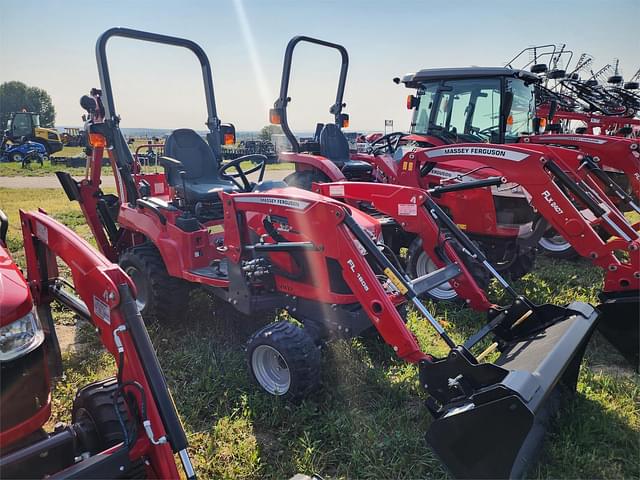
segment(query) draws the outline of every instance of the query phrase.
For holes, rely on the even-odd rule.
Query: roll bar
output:
[[[329,112],[335,116],[335,123],[341,127],[342,109],[344,107],[343,100],[349,61],[346,48],[341,45],[307,36],[295,36],[289,42],[285,51],[279,97],[274,104],[275,113],[280,116],[280,124],[285,135],[291,144],[294,152],[299,152],[300,146],[295,136],[289,126],[286,113],[287,106],[291,99],[288,97],[288,93],[293,53],[296,46],[301,42],[306,42],[337,50],[341,56],[341,64],[339,80],[336,94],[335,103],[330,107]]]
[[[97,40],[96,49],[96,55],[99,75],[104,97],[105,115],[115,126],[119,122],[116,112],[106,52],[106,47],[109,39],[113,37],[119,37],[186,48],[196,56],[201,66],[203,79],[208,117],[206,123],[211,136],[209,143],[214,150],[216,154],[220,155],[220,136],[219,129],[220,121],[217,116],[211,67],[207,56],[203,49],[196,43],[186,39],[120,27],[116,27],[105,31]]]

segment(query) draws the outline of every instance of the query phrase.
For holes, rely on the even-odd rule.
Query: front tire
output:
[[[143,244],[127,250],[120,258],[119,265],[131,278],[136,286],[137,294],[136,301],[138,308],[144,319],[149,319],[153,318],[161,322],[172,321],[183,316],[188,306],[190,288],[188,283],[180,279],[169,275],[160,253],[153,244]]]
[[[270,394],[276,396],[280,396],[294,400],[301,400],[319,387],[321,375],[321,357],[319,348],[311,337],[304,329],[285,321],[279,321],[268,325],[254,333],[247,343],[247,355],[248,365],[251,375],[261,388]]]

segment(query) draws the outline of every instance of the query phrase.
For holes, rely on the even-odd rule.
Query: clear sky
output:
[[[407,90],[392,83],[392,78],[421,68],[476,65],[501,66],[523,47],[547,43],[565,43],[577,52],[589,51],[599,66],[619,57],[624,75],[630,76],[640,67],[639,0],[540,0],[524,2],[513,0],[454,1],[362,0],[271,0],[183,0],[85,1],[0,0],[0,81],[17,80],[46,89],[54,99],[58,125],[79,125],[82,112],[77,100],[93,86],[99,86],[94,52],[97,36],[109,27],[123,26],[189,38],[203,46],[213,66],[215,91],[221,120],[234,123],[238,130],[257,130],[267,123],[268,111],[278,94],[284,48],[293,35],[304,34],[343,44],[350,53],[350,67],[345,98],[353,130],[383,130],[385,119],[393,119],[397,130],[407,129],[409,116],[404,106]],[[171,128],[181,127],[204,129],[205,111],[199,66],[187,51],[114,38],[108,49],[117,108],[124,127]],[[306,46],[296,55],[291,90],[290,120],[294,130],[312,130],[317,122],[329,120],[328,109],[333,100],[339,64],[337,54]]]

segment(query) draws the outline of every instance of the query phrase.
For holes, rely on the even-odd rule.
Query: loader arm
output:
[[[640,142],[636,140],[610,136],[597,135],[566,135],[562,134],[554,135],[549,134],[523,137],[522,142],[526,144],[546,144],[578,149],[586,154],[598,159],[602,169],[606,171],[621,172],[627,177],[631,190],[637,199],[640,199]]]
[[[557,174],[564,172],[565,163],[555,161],[548,155],[542,154],[538,151],[510,146],[486,147],[475,144],[457,144],[457,145],[417,151],[409,154],[403,161],[414,161],[421,165],[427,162],[442,162],[455,159],[471,160],[482,163],[503,174],[509,182],[520,184],[531,196],[530,202],[553,228],[572,244],[577,252],[605,270],[604,292],[638,291],[640,284],[638,269],[640,262],[638,248],[640,244],[637,233],[624,219],[617,209],[610,209],[608,199],[594,196],[597,190],[590,191],[587,200],[591,198],[589,210],[592,210],[588,219],[574,204],[574,193],[585,190],[580,186],[564,180]],[[594,229],[598,224],[609,228],[614,239],[606,243]],[[622,260],[617,257],[617,252],[624,252],[627,259]]]
[[[439,269],[447,265],[440,257],[436,251],[437,246],[442,246],[449,260],[460,268],[460,274],[453,279],[451,283],[458,294],[473,308],[480,311],[484,311],[494,307],[474,280],[471,274],[451,244],[447,242],[444,235],[434,220],[428,213],[424,205],[427,194],[422,190],[415,188],[384,184],[349,182],[328,184],[314,184],[313,191],[329,197],[344,199],[347,203],[356,202],[368,202],[378,211],[393,218],[404,231],[416,234],[422,239],[423,248]]]
[[[399,357],[413,363],[430,360],[430,356],[422,352],[415,338],[407,328],[391,297],[385,290],[361,251],[361,247],[344,222],[349,213],[343,203],[315,198],[300,190],[298,194],[263,193],[221,194],[225,210],[225,244],[229,260],[238,263],[246,251],[246,246],[242,237],[241,218],[251,213],[283,217],[287,218],[290,229],[300,232],[315,246],[316,252],[310,253],[335,260],[340,264],[345,281],[367,313],[372,323],[387,343],[392,346]]]
[[[135,302],[135,288],[130,278],[118,267],[92,248],[89,244],[68,228],[49,217],[43,212],[27,212],[20,210],[28,279],[36,305],[48,305],[55,300],[72,309],[81,317],[91,322],[96,329],[104,346],[114,358],[118,369],[118,380],[122,388],[134,383],[141,387],[126,390],[136,397],[137,409],[144,403],[146,407],[146,418],[139,418],[137,438],[128,445],[122,444],[114,449],[128,449],[129,460],[134,460],[143,456],[148,457],[153,478],[178,478],[178,473],[172,453],[180,454],[188,478],[195,478],[186,450],[187,441],[154,350]],[[59,281],[58,258],[70,269],[76,294],[69,293]],[[154,445],[162,437],[169,440]]]

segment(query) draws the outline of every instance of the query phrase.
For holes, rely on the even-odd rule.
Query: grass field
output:
[[[191,454],[201,478],[232,479],[285,479],[297,472],[317,472],[328,478],[402,479],[443,478],[447,476],[424,442],[424,434],[430,421],[416,377],[416,368],[395,359],[391,350],[374,340],[356,340],[331,344],[324,355],[323,389],[312,400],[296,405],[266,396],[249,380],[242,347],[249,334],[270,320],[266,318],[246,318],[215,302],[201,292],[194,292],[189,310],[170,324],[150,325],[150,331],[191,443]],[[539,463],[530,473],[531,478],[640,478],[640,380],[609,345],[596,334],[588,349],[575,398],[569,403],[549,434]],[[567,303],[575,299],[595,303],[602,279],[600,271],[583,262],[552,261],[540,257],[536,270],[516,283],[516,288],[537,302]],[[65,353],[66,375],[55,387],[53,421],[70,421],[70,407],[75,390],[88,382],[114,373],[112,359],[100,349],[87,325],[77,324],[76,338],[89,347]],[[0,205],[10,217],[9,246],[19,262],[23,262],[17,209],[45,208],[50,214],[91,240],[77,205],[69,203],[61,190],[38,190],[0,189]],[[482,315],[450,305],[439,304],[430,306],[447,325],[454,339],[459,342],[482,324]],[[409,325],[427,352],[443,355],[445,348],[413,310],[409,312]],[[55,312],[58,323],[72,326],[76,321],[65,312]]]

